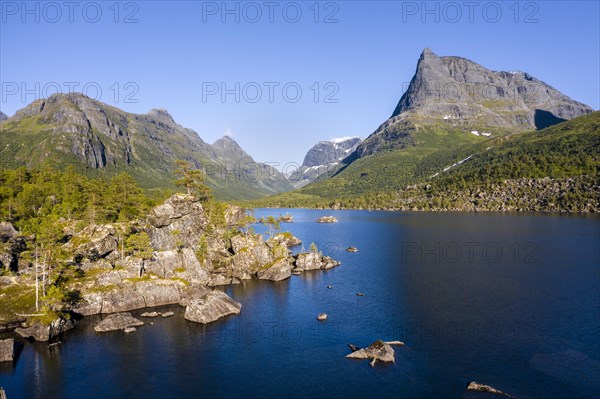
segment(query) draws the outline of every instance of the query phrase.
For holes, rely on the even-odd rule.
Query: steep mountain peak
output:
[[[362,139],[358,137],[343,137],[320,142],[316,144],[307,152],[302,165],[304,167],[329,166],[329,165],[336,164],[353,152],[362,141]]]
[[[0,112],[0,122],[6,119],[8,119],[8,116],[1,111]]]
[[[228,161],[235,162],[242,160],[252,162],[253,160],[249,154],[247,154],[235,140],[229,136],[225,135],[214,142],[212,145],[213,150],[220,159]]]
[[[147,115],[152,117],[163,122],[170,123],[174,124],[175,122],[173,118],[167,110],[162,108],[158,108],[160,109],[151,109],[147,114]]]
[[[554,88],[524,72],[515,71],[511,72],[493,71],[466,58],[454,56],[438,56],[426,47],[420,56],[415,73],[406,91],[392,114],[392,118],[409,119],[420,124],[444,124],[450,127],[463,127],[498,128],[524,130],[546,127],[538,125],[537,115],[540,111],[551,114],[558,120],[566,120],[592,112],[590,107],[571,99]]]

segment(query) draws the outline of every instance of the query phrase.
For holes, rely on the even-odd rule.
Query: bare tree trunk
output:
[[[45,297],[46,293],[45,294],[46,280],[46,266],[47,256],[47,252],[44,252],[43,268],[42,279],[42,298]]]
[[[36,297],[35,303],[36,311],[40,310],[39,309],[39,297],[38,290],[39,292],[38,281],[38,256],[37,245],[36,243],[35,252],[35,280],[36,292],[35,299]]]

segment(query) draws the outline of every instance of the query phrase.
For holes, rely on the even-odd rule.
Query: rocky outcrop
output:
[[[278,244],[289,248],[303,244],[299,238],[288,232],[284,232],[282,233],[278,233],[268,240],[267,239],[267,243],[271,248]]]
[[[6,339],[0,340],[0,362],[12,362],[15,357],[15,343],[13,338]]]
[[[331,216],[324,216],[317,219],[317,223],[337,223],[338,221],[335,217]]]
[[[239,314],[241,310],[241,304],[232,299],[223,292],[218,290],[215,290],[208,293],[201,298],[192,300],[186,307],[184,317],[187,320],[199,323],[206,324],[213,322],[221,318],[231,314]]]
[[[281,258],[277,260],[264,266],[258,271],[257,276],[259,279],[263,280],[280,281],[291,277],[293,267],[291,262],[289,258]]]
[[[94,329],[97,332],[108,332],[113,331],[122,330],[133,327],[138,327],[144,325],[144,323],[138,319],[132,316],[131,313],[118,313],[110,315],[100,322]]]
[[[341,264],[340,262],[333,259],[327,256],[322,256],[320,253],[312,251],[313,252],[303,253],[297,254],[295,258],[294,269],[296,271],[303,271],[316,270],[320,269],[327,270],[332,268]]]
[[[371,359],[371,365],[373,366],[377,360],[386,363],[391,363],[395,362],[395,354],[393,348],[387,343],[381,340],[377,340],[370,345],[366,348],[356,350],[346,356],[347,358],[360,359]]]
[[[51,322],[50,324],[46,324],[39,322],[35,322],[27,327],[22,327],[15,329],[15,332],[23,338],[31,338],[37,341],[48,341],[71,329],[75,326],[74,320],[59,317]]]
[[[5,224],[3,229],[0,233],[0,270],[9,270],[15,272],[19,270],[19,257],[21,253],[27,250],[27,243],[29,238],[18,235],[10,223],[1,222]]]
[[[180,303],[185,297],[184,291],[187,287],[184,282],[174,279],[143,279],[139,281],[125,280],[116,285],[112,284],[102,287],[96,287],[83,293],[82,298],[78,305],[72,311],[85,316],[96,314],[106,314],[118,312],[122,312],[149,307],[160,306]]]
[[[476,382],[471,382],[467,384],[466,390],[462,397],[464,399],[495,399],[508,398],[517,399],[513,396],[498,390],[488,385],[480,384]]]
[[[156,207],[152,210],[147,218],[147,222],[151,228],[148,231],[152,246],[158,250],[168,250],[183,246],[194,248],[198,247],[198,240],[200,236],[204,234],[209,225],[209,220],[203,208],[201,203],[191,196],[183,194],[178,194],[169,198],[162,204]]]
[[[118,246],[117,231],[113,225],[97,225],[93,224],[87,226],[80,232],[75,235],[68,243],[64,245],[64,249],[71,251],[75,254],[92,261],[105,257],[112,252],[116,250]]]

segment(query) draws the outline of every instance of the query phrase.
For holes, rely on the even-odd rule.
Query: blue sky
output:
[[[306,151],[319,140],[352,135],[366,137],[390,116],[412,76],[421,51],[427,46],[439,55],[461,55],[494,70],[524,70],[575,99],[600,109],[600,9],[598,1],[487,2],[477,0],[471,9],[467,2],[346,1],[330,2],[227,2],[171,1],[110,2],[75,2],[71,9],[62,2],[27,2],[1,1],[0,56],[1,110],[10,115],[35,99],[58,90],[67,91],[76,83],[79,92],[85,84],[89,95],[130,112],[144,113],[153,108],[166,108],[179,124],[194,129],[207,143],[229,133],[255,160],[280,164],[301,162]],[[221,98],[222,86],[230,92]]]

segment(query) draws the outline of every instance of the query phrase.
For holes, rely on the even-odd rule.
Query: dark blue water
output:
[[[322,251],[342,261],[342,265],[329,271],[309,272],[282,282],[249,281],[224,289],[243,305],[241,315],[229,317],[206,327],[185,321],[178,306],[176,317],[154,320],[129,336],[121,332],[97,335],[92,331],[99,318],[85,318],[74,330],[66,334],[61,345],[49,349],[43,344],[27,344],[14,367],[5,365],[0,368],[0,382],[10,398],[53,398],[284,397],[299,398],[322,397],[459,398],[468,380],[483,382],[522,398],[596,398],[600,389],[600,218],[594,217],[480,214],[391,213],[358,211],[258,210],[256,217],[290,212],[296,223],[281,225],[303,239],[306,248],[314,241]],[[376,339],[405,341],[408,346],[396,349],[396,364],[370,367],[368,362],[345,359],[348,342],[364,347]],[[340,221],[336,224],[315,224],[316,217],[333,213]],[[329,320],[319,323],[315,318],[319,312],[328,312]],[[359,247],[359,253],[344,252],[350,244]]]

